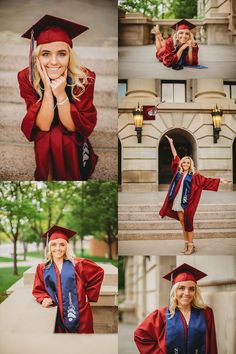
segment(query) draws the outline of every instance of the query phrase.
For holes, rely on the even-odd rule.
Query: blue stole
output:
[[[183,322],[181,316],[180,311],[177,307],[174,317],[170,319],[170,313],[168,307],[166,313],[166,354],[206,354],[206,321],[204,315],[203,310],[192,307],[191,310],[191,315],[189,323],[187,330],[187,336],[185,335]]]
[[[61,281],[62,296],[63,308],[63,322],[60,315],[59,307],[57,314],[57,323],[62,330],[72,333],[76,331],[79,326],[79,318],[78,299],[77,292],[75,271],[74,266],[70,260],[64,260],[60,277]],[[57,289],[56,274],[53,262],[44,268],[44,282],[47,290],[49,294],[56,304],[59,305],[58,300]]]
[[[183,190],[181,200],[181,205],[184,210],[188,205],[188,199],[190,192],[191,185],[192,179],[192,173],[188,173],[185,177],[183,184]],[[180,172],[177,172],[171,185],[168,195],[168,199],[169,201],[173,201],[176,187],[179,180],[182,175]]]
[[[175,63],[172,67],[172,69],[176,70],[180,70],[184,68],[185,65],[186,67],[186,57],[188,53],[188,47],[184,49],[182,53],[180,58],[177,63]],[[179,48],[175,51],[177,52]]]

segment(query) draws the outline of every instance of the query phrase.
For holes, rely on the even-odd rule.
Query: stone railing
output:
[[[147,16],[141,13],[126,13],[125,16],[119,18],[119,46],[135,46],[152,44],[154,41],[154,36],[150,33],[153,26],[159,24],[161,33],[166,40],[172,33],[171,26],[178,22],[178,19],[168,19],[152,20]],[[216,18],[193,19],[189,20],[197,27],[193,31],[196,41],[201,44],[224,44],[229,45],[235,42],[234,33],[229,30],[229,18],[223,17],[214,17]]]
[[[96,303],[91,303],[94,321],[94,330],[96,334],[81,335],[77,336],[72,334],[55,334],[54,331],[56,315],[56,307],[45,309],[35,301],[31,293],[35,271],[35,267],[28,269],[20,280],[13,285],[7,292],[10,296],[0,305],[0,331],[1,335],[0,344],[0,352],[6,354],[14,353],[35,354],[44,352],[44,354],[55,352],[59,354],[70,353],[75,352],[79,354],[90,353],[100,352],[106,354],[117,354],[117,322],[118,318],[117,297],[118,293],[117,284],[117,268],[109,264],[99,264],[105,270],[105,275],[98,302]]]

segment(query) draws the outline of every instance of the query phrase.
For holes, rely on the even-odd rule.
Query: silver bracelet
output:
[[[62,105],[64,105],[68,100],[68,95],[65,100],[61,102],[57,102],[57,106]]]

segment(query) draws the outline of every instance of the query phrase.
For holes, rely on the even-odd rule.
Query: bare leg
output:
[[[157,25],[152,29],[151,33],[155,34],[155,42],[157,53],[159,50],[160,49],[165,46],[165,42],[164,38],[163,38],[158,25]]]
[[[183,253],[185,253],[188,249],[188,245],[189,239],[188,241],[188,237],[187,233],[188,234],[185,230],[184,225],[184,213],[182,211],[178,211],[177,213],[179,218],[179,220],[181,224],[183,232],[184,238],[185,243],[184,248],[182,252]]]
[[[187,233],[185,232],[184,225],[184,213],[182,211],[178,211],[178,213],[177,211],[178,217],[182,227],[184,238],[185,241],[188,241]]]
[[[162,35],[157,33],[155,36],[155,41],[156,49],[157,53],[161,48],[165,46],[165,41],[162,36]]]

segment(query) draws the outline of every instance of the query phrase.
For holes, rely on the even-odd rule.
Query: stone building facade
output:
[[[228,95],[226,83],[231,84],[234,90],[235,79],[227,83],[222,79],[194,79],[183,81],[185,94],[184,102],[169,102],[161,103],[154,120],[143,120],[142,142],[138,144],[135,130],[132,111],[139,105],[155,105],[163,100],[163,84],[166,80],[150,79],[127,79],[126,96],[119,102],[119,114],[118,125],[120,160],[120,183],[123,191],[155,191],[165,189],[170,180],[168,169],[171,159],[171,154],[168,150],[168,142],[166,142],[165,134],[169,134],[174,140],[182,154],[192,156],[198,171],[208,177],[219,177],[228,179],[229,184],[220,188],[231,190],[236,182],[236,107],[234,94]],[[218,142],[213,143],[213,125],[211,113],[216,104],[223,112],[220,135]],[[179,80],[170,82],[178,85]]]

